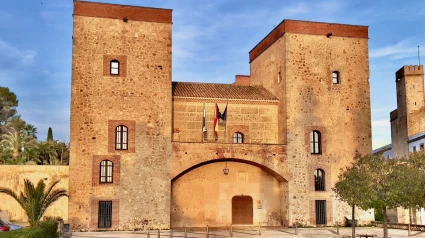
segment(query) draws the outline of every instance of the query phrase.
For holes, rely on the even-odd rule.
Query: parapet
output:
[[[257,57],[273,44],[286,33],[308,34],[311,35],[320,35],[328,37],[333,36],[340,37],[344,37],[361,38],[368,39],[368,26],[363,26],[331,23],[319,22],[315,22],[294,20],[290,20],[286,19],[277,26],[264,38],[249,52],[250,62],[254,61]]]
[[[250,75],[237,75],[235,76],[235,80],[234,84],[237,85],[249,86],[251,84],[251,80]]]
[[[424,69],[423,65],[405,65],[396,72],[396,80],[401,78],[407,75],[424,75]]]
[[[144,7],[124,5],[101,3],[81,1],[76,0],[74,3],[74,16],[82,16],[93,17],[106,18],[119,19],[125,21],[131,20],[136,21],[140,21],[162,23],[172,23],[172,10],[166,9]]]
[[[390,112],[390,121],[396,120],[398,117],[398,110],[396,109]]]

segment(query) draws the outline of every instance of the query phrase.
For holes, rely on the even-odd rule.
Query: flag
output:
[[[204,102],[203,117],[203,123],[202,127],[203,137],[204,141],[207,137],[207,133],[206,120],[206,109],[205,104]]]
[[[228,107],[227,103],[224,111],[222,115],[221,114],[221,119],[224,121],[226,121],[227,117],[227,105]]]
[[[219,119],[222,119],[220,120],[219,120],[219,124],[220,126],[224,126],[226,125],[227,113],[227,103],[224,111],[225,112],[221,113],[219,111]]]
[[[220,114],[218,106],[216,103],[215,107],[216,111],[215,109],[216,113],[215,111],[214,126],[214,133],[217,138],[218,135],[218,120],[220,116],[221,118],[221,112]]]

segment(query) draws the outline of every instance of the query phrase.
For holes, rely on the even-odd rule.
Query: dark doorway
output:
[[[316,224],[319,225],[326,225],[326,201],[324,200],[317,200],[315,201],[316,205]]]
[[[253,224],[253,199],[249,196],[234,196],[232,199],[232,224]]]

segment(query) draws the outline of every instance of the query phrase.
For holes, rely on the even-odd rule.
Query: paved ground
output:
[[[351,235],[351,228],[343,227],[345,228],[339,228],[339,236],[337,233],[337,229],[332,227],[326,228],[301,228],[297,229],[298,235],[295,235],[295,228],[261,228],[261,236],[259,236],[258,227],[242,227],[240,228],[234,228],[233,233],[233,237],[241,237],[245,238],[252,237],[295,237],[300,238],[304,237],[313,238],[343,238]],[[122,238],[126,237],[133,238],[144,238],[148,237],[153,238],[158,238],[158,231],[138,231],[134,232],[74,232],[72,235],[73,238],[105,237],[112,238]],[[376,238],[383,237],[383,228],[360,227],[362,228],[356,228],[356,234],[360,234],[377,235]],[[230,230],[223,228],[211,228],[209,231],[209,238],[215,238],[230,237]],[[193,238],[198,237],[207,237],[206,229],[191,229],[187,231],[187,237]],[[408,230],[389,229],[389,237],[394,238],[408,237]],[[425,237],[425,232],[419,231],[412,231],[410,237]],[[184,237],[184,231],[180,230],[173,230],[173,237]],[[160,234],[160,238],[170,237],[170,230],[163,230]]]

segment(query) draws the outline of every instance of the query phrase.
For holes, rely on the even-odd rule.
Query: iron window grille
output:
[[[340,82],[339,76],[339,72],[338,71],[334,71],[333,73],[332,71],[332,80],[333,84],[339,84]]]
[[[316,215],[316,224],[321,225],[326,225],[326,201],[324,200],[317,200],[315,201]]]
[[[112,226],[112,201],[99,201],[98,214],[98,228],[111,228]]]
[[[116,132],[115,149],[118,150],[127,150],[128,148],[128,129],[126,126],[120,125],[117,127],[116,128]]]
[[[108,160],[102,160],[100,164],[100,183],[113,183],[113,162],[112,162]]]
[[[244,137],[243,133],[239,132],[235,132],[233,136],[233,143],[237,144],[242,143],[244,143]]]
[[[321,133],[319,131],[315,130],[310,133],[311,149],[311,154],[321,154]]]
[[[119,75],[119,70],[120,62],[117,60],[111,60],[110,63],[110,74],[113,75]]]
[[[325,172],[321,169],[316,169],[315,172],[314,176],[315,180],[315,191],[325,191]]]

